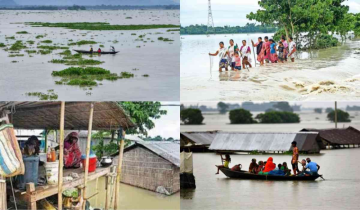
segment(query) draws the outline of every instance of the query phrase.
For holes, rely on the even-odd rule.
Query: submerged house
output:
[[[207,132],[181,132],[180,137],[181,152],[182,151],[202,152],[208,151],[208,149],[215,137],[217,133],[217,131],[209,131]]]
[[[350,126],[348,128],[336,129],[316,129],[306,128],[301,130],[301,132],[318,132],[319,136],[318,134],[317,140],[321,149],[332,148],[341,148],[360,147],[360,131]]]
[[[121,177],[121,182],[138,187],[157,192],[169,195],[176,193],[180,190],[180,178],[179,174],[180,170],[180,159],[179,144],[173,142],[157,141],[148,142],[145,141],[141,142],[137,142],[130,146],[124,149],[122,170]]]
[[[215,150],[221,152],[250,152],[255,151],[260,152],[273,153],[277,152],[280,153],[291,151],[291,142],[296,141],[300,152],[307,153],[320,153],[320,147],[317,141],[318,132],[308,132],[286,133],[257,133],[235,132],[218,132],[215,138],[209,148],[209,150]]]

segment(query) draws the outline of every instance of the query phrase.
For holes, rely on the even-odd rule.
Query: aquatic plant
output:
[[[132,19],[132,17],[127,17],[124,19]]]
[[[44,35],[39,35],[35,37],[37,38],[36,39],[44,38]]]
[[[180,25],[165,24],[161,25],[130,25],[110,25],[110,23],[100,22],[82,22],[64,23],[60,23],[38,22],[27,22],[24,24],[30,25],[34,27],[61,27],[70,29],[89,30],[140,30],[149,29],[170,28],[180,28]]]
[[[7,46],[3,43],[0,43],[0,47],[5,47]]]
[[[48,44],[52,43],[52,40],[44,40],[42,41],[41,42],[41,43],[45,43]]]
[[[6,35],[5,39],[11,39],[15,40],[15,36],[7,37]]]
[[[38,52],[35,50],[25,50],[25,52],[29,53],[27,54],[33,54]]]
[[[180,31],[180,29],[168,29],[167,32],[178,31]]]
[[[148,74],[144,74],[143,77],[149,77],[149,75]]]
[[[70,50],[64,50],[63,52],[59,53],[60,55],[71,56],[72,55]]]
[[[99,45],[99,47],[104,47],[104,45]]]
[[[18,31],[20,32],[16,32],[16,34],[30,34],[26,31]]]
[[[129,78],[134,77],[134,74],[127,72],[121,72],[120,74],[120,78]]]
[[[67,44],[70,46],[77,45],[82,45],[93,44],[97,44],[97,42],[93,41],[86,40],[82,40],[80,41]]]
[[[54,71],[52,72],[52,76],[73,76],[90,75],[107,75],[112,73],[108,70],[98,67],[84,67],[86,68],[78,67],[72,67],[59,71]]]
[[[175,41],[167,38],[159,37],[158,37],[158,40],[167,42],[168,41]]]
[[[39,54],[44,55],[50,54],[53,52],[50,50],[39,50],[38,52]]]
[[[16,41],[9,49],[9,50],[14,51],[19,51],[19,50],[27,48],[23,43],[23,42],[19,40],[20,41]]]
[[[11,61],[11,63],[18,63],[18,61]]]
[[[35,43],[34,41],[30,40],[28,40],[27,43],[29,43],[31,45]]]
[[[49,90],[48,89],[47,93],[37,92],[29,92],[25,94],[28,96],[35,96],[39,98],[39,100],[56,100],[58,99],[58,95],[56,93],[55,94],[53,89]]]
[[[80,59],[76,60],[68,59],[54,59],[49,62],[53,63],[69,65],[98,65],[103,63],[104,62],[90,59]]]
[[[7,57],[23,57],[25,55],[23,54],[11,54]]]
[[[41,46],[37,46],[37,48],[42,49],[52,50],[65,49],[69,49],[69,47],[54,46],[49,46],[39,45]]]
[[[92,80],[84,79],[71,79],[67,84],[67,85],[71,85],[86,86],[96,86],[97,84],[98,83]]]

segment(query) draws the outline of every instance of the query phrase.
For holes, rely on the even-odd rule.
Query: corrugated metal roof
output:
[[[306,128],[300,131],[314,131],[319,132],[319,136],[323,139],[331,144],[337,144],[341,145],[350,144],[360,144],[360,131],[350,126],[350,127],[343,129],[306,129]]]
[[[142,146],[146,148],[165,159],[177,166],[180,167],[180,145],[176,143],[172,142],[162,141],[145,141],[141,142],[137,142],[133,145],[126,148],[125,151],[127,151],[137,146]]]
[[[234,151],[287,151],[291,150],[291,142],[296,140],[299,151],[317,152],[319,151],[319,147],[316,141],[317,132],[310,132],[288,133],[262,133],[230,132],[218,132],[215,138],[209,148],[211,150]]]
[[[210,145],[214,139],[216,135],[216,132],[182,132],[181,135],[183,135],[189,139],[191,141],[198,145]]]

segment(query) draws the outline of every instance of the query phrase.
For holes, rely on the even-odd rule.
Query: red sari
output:
[[[76,132],[72,132],[65,138],[64,149],[64,167],[67,168],[78,168],[80,167],[81,159],[81,152],[78,145],[78,139],[77,134]],[[73,138],[72,142],[68,141],[71,139],[69,138]],[[76,137],[76,141],[75,139]]]
[[[269,157],[266,163],[265,168],[263,171],[264,172],[269,172],[275,169],[275,164],[273,162],[273,158],[271,157]]]

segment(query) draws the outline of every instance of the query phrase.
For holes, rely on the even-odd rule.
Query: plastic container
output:
[[[36,187],[38,183],[38,176],[39,160],[40,160],[39,156],[25,156],[24,154],[23,159],[23,160],[25,167],[25,171],[24,175],[20,175],[18,176],[17,185],[19,189],[25,189],[26,183],[30,183],[31,182],[35,184]]]
[[[97,157],[94,155],[90,155],[89,158],[89,167],[88,172],[94,172],[96,170],[97,162]],[[84,155],[81,156],[83,168],[84,172],[85,170],[85,166],[86,156]]]
[[[57,162],[46,162],[44,166],[45,166],[47,182],[50,185],[57,185],[58,183],[58,175],[59,161],[55,161]]]

